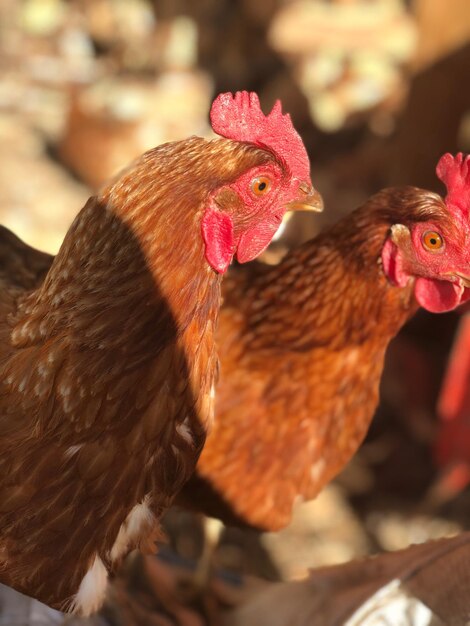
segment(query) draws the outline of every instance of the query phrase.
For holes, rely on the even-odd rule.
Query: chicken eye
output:
[[[253,192],[256,196],[261,196],[266,194],[269,190],[271,186],[271,182],[269,178],[265,176],[261,176],[254,179],[251,184],[251,188]]]
[[[443,239],[439,233],[435,231],[426,231],[422,237],[422,241],[425,248],[430,251],[435,251],[439,250],[443,247],[444,243]]]

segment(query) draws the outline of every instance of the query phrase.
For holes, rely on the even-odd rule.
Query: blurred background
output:
[[[209,136],[208,113],[213,96],[222,90],[257,90],[266,113],[279,97],[309,149],[313,182],[324,196],[326,208],[323,216],[296,215],[264,257],[275,264],[289,247],[298,244],[356,207],[372,193],[387,185],[412,184],[443,192],[433,172],[439,156],[447,151],[470,151],[470,0],[71,0],[1,0],[0,5],[0,221],[33,246],[56,253],[69,224],[90,194],[134,157],[153,145],[194,134]],[[447,434],[439,415],[438,396],[460,314],[432,316],[421,313],[406,327],[389,350],[380,407],[366,442],[345,472],[314,502],[301,505],[290,528],[274,536],[227,529],[214,560],[221,569],[275,580],[301,578],[311,567],[348,560],[356,556],[458,532],[468,526],[470,499],[467,486],[470,446],[440,445]],[[184,559],[196,559],[201,549],[200,519],[173,510],[166,521],[171,544]]]

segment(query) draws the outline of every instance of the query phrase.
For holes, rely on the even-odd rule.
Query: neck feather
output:
[[[411,285],[401,288],[391,286],[384,275],[380,262],[380,254],[390,226],[383,224],[375,224],[369,228],[359,222],[351,228],[350,216],[325,233],[290,253],[278,266],[259,276],[252,286],[254,310],[249,315],[258,348],[272,346],[273,338],[278,347],[304,351],[316,346],[326,345],[333,349],[340,349],[347,345],[360,344],[373,337],[381,341],[385,346],[417,308],[413,295]]]
[[[152,186],[153,195],[142,179],[138,185],[138,172],[133,171],[103,191],[99,197],[90,199],[74,221],[41,288],[27,299],[22,310],[24,320],[15,329],[16,344],[27,343],[32,339],[41,340],[64,333],[80,342],[83,347],[93,348],[110,342],[110,337],[114,337],[113,345],[132,345],[137,349],[153,345],[149,338],[168,328],[173,336],[182,336],[196,316],[216,318],[219,304],[220,278],[205,261],[200,222],[203,210],[202,194],[196,194],[189,200],[185,194],[167,193]],[[30,337],[34,327],[36,338]]]

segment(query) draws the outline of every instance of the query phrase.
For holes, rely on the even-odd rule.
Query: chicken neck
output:
[[[250,289],[252,296],[247,298],[247,305],[250,309],[247,316],[253,338],[250,344],[254,350],[265,348],[303,352],[322,346],[334,351],[352,345],[360,345],[372,338],[384,348],[405,322],[417,309],[410,282],[405,288],[394,287],[389,283],[382,270],[380,256],[389,226],[383,223],[365,224],[364,215],[359,213],[353,221],[344,220],[323,234],[292,252],[277,266],[258,276]]]

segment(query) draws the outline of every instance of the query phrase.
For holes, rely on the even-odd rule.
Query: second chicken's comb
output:
[[[265,115],[261,109],[257,93],[237,92],[234,97],[230,92],[220,94],[214,101],[211,108],[210,117],[213,130],[218,134],[226,138],[255,144],[272,152],[289,167],[293,175],[302,180],[309,180],[310,167],[307,152],[300,136],[295,129],[288,114],[283,114],[280,101],[276,101],[271,113]]]
[[[440,159],[436,169],[436,172],[441,181],[446,185],[447,189],[446,203],[452,207],[456,207],[462,214],[465,219],[468,219],[470,212],[470,155],[465,156],[460,152],[454,157],[451,153],[446,153]]]

